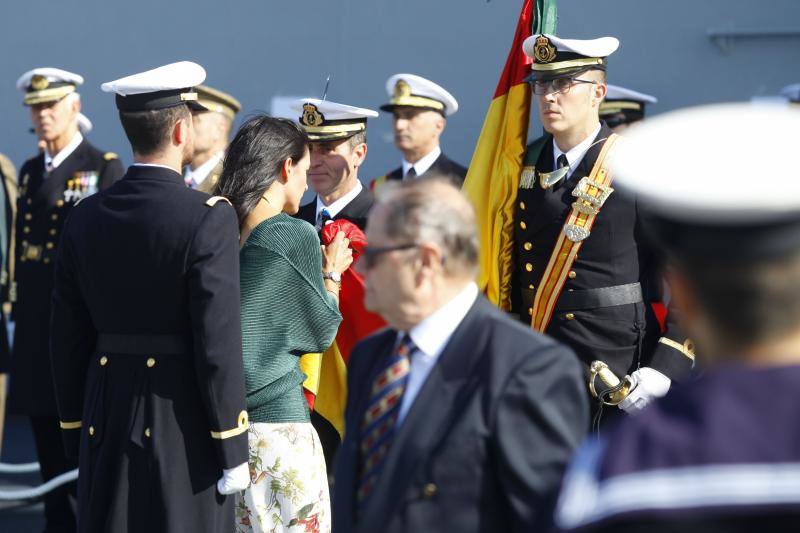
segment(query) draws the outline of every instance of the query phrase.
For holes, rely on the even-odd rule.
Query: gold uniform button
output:
[[[527,227],[526,223],[524,221],[520,221],[519,225],[522,230],[525,230]]]
[[[151,438],[151,432],[150,428],[146,428],[144,434],[145,432],[145,436],[149,438],[150,436]]]
[[[533,248],[533,247],[532,243],[528,242],[525,242],[523,246],[524,250],[529,251]]]
[[[528,310],[529,317],[530,316],[532,316],[533,312],[533,310],[531,306]]]
[[[569,271],[568,276],[570,279],[574,279],[576,276],[576,275],[575,271]]]
[[[23,232],[26,234],[30,233],[30,227],[26,226],[23,228]]]
[[[58,235],[57,234],[57,230],[55,229],[50,229],[49,231],[49,235],[54,236]]]
[[[95,430],[93,426],[90,426],[89,429],[89,435],[92,436],[95,434]]]
[[[149,368],[151,368],[156,365],[156,361],[155,359],[151,357],[152,358],[148,358],[146,362],[146,366]]]
[[[575,317],[576,316],[572,313],[567,313],[565,316],[566,320],[573,320]]]
[[[29,221],[30,220],[32,219],[32,215],[31,213],[27,213],[24,215],[24,219]]]
[[[522,200],[521,202],[520,200],[519,205],[520,210],[524,210],[526,209],[526,205]]]
[[[438,488],[436,484],[432,483],[427,483],[423,488],[423,496],[426,498],[431,498],[435,496],[438,492]]]
[[[64,200],[60,199],[58,200],[57,200],[56,204],[58,207],[62,207],[64,204]]]
[[[528,288],[531,290],[534,290],[535,288],[533,284],[529,284]]]
[[[27,199],[26,203],[28,204],[26,205],[32,205],[32,199],[28,198],[30,199]]]
[[[46,244],[46,248],[49,249],[53,249],[54,247],[54,243],[50,242],[47,242]]]
[[[99,362],[101,366],[105,366],[108,362],[108,358],[106,356],[102,356]]]
[[[533,265],[530,263],[526,263],[525,268],[527,272],[531,272],[533,269]]]
[[[44,264],[48,264],[50,263],[50,259],[48,258],[44,258],[43,261]]]

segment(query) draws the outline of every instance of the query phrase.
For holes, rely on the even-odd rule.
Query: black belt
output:
[[[167,334],[115,334],[99,333],[95,349],[99,352],[103,352],[138,355],[167,354],[182,354],[187,352],[187,344],[182,336]]]
[[[555,304],[555,311],[584,310],[638,303],[644,301],[640,283],[636,282],[629,284],[584,290],[563,291]],[[528,289],[522,289],[522,297],[523,309],[532,308],[535,291]]]

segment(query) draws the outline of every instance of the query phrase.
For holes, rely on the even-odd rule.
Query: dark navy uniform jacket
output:
[[[237,217],[232,207],[222,200],[211,206],[208,194],[186,188],[181,174],[167,168],[135,165],[112,188],[87,198],[74,208],[64,230],[57,261],[52,320],[52,361],[59,411],[69,452],[80,440],[79,531],[184,531],[213,532],[230,530],[233,522],[233,497],[220,497],[215,484],[223,470],[247,462],[247,422],[242,361]]]
[[[451,181],[455,187],[461,188],[467,173],[467,168],[450,159],[442,152],[428,170],[417,177],[433,176],[445,178]],[[375,179],[370,186],[371,190],[376,190],[386,181],[403,179],[403,171],[401,166],[384,175]]]
[[[662,335],[661,328],[647,300],[661,288],[651,286],[660,280],[660,253],[649,244],[643,225],[644,216],[635,200],[614,191],[605,203],[595,221],[589,237],[585,240],[566,280],[562,295],[572,291],[582,291],[640,283],[644,299],[636,303],[579,309],[559,310],[557,304],[546,333],[570,346],[587,367],[595,360],[603,360],[620,378],[640,366],[649,366],[672,378],[683,376],[692,368],[693,360],[675,346],[683,348],[686,340],[675,323],[675,314],[670,314],[663,335],[670,344],[659,342]],[[538,177],[532,188],[519,188],[514,223],[514,258],[515,270],[512,281],[512,309],[526,325],[531,323],[530,307],[534,291],[538,289],[559,235],[576,199],[572,194],[582,177],[590,175],[605,141],[613,132],[603,124],[594,142],[569,178],[548,189],[541,188]],[[549,172],[554,169],[552,136],[547,137],[535,166],[538,172]],[[523,295],[526,290],[529,296],[527,302]]]
[[[332,218],[332,220],[348,220],[363,230],[365,229],[368,214],[374,203],[374,198],[372,193],[365,186],[357,196]],[[317,201],[316,196],[312,201],[300,207],[299,211],[295,216],[309,223],[313,226],[316,224],[316,203]]]
[[[632,531],[797,532],[800,528],[800,366],[766,367],[731,366],[711,372],[695,381],[676,386],[639,416],[627,417],[611,428],[600,440],[588,442],[576,456],[566,477],[555,518],[558,526],[569,531],[627,532]]]
[[[52,381],[49,370],[49,324],[54,267],[57,248],[66,219],[75,204],[83,198],[108,187],[123,175],[124,170],[116,154],[99,151],[85,140],[48,175],[45,171],[44,153],[24,162],[19,173],[19,194],[17,202],[15,249],[15,277],[11,285],[12,315],[15,322],[11,368],[12,383],[9,404],[10,411],[31,415],[56,416],[57,412]]]

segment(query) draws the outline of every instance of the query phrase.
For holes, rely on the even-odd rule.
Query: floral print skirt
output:
[[[248,434],[251,487],[237,495],[235,513],[236,533],[277,533],[281,532],[304,533],[329,533],[331,529],[330,501],[325,462],[320,441],[311,423],[251,423]]]

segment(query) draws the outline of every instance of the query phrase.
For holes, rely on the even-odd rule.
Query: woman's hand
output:
[[[353,253],[350,247],[350,241],[343,232],[339,231],[331,242],[326,246],[321,246],[323,272],[336,272],[341,274],[347,270],[351,265],[353,261]]]

